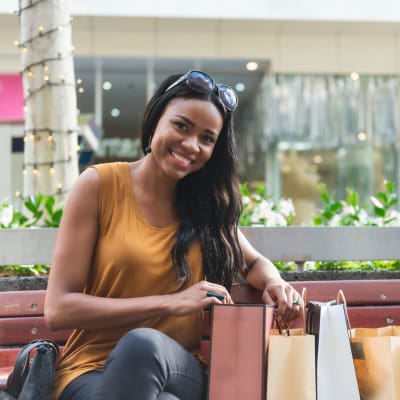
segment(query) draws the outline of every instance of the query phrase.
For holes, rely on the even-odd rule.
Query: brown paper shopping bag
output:
[[[380,328],[356,328],[351,330],[353,359],[355,367],[361,398],[364,400],[400,400],[400,326],[388,326]]]
[[[262,304],[236,304],[224,305],[211,305],[211,336],[209,382],[209,400],[265,400],[265,385],[266,353],[269,334],[273,319],[273,307]]]
[[[315,361],[315,336],[306,334],[305,328],[289,329],[273,329],[269,338],[268,351],[267,376],[267,400],[316,400]],[[305,289],[303,289],[302,298],[303,311],[302,316],[305,326],[305,313],[304,306],[306,303]]]
[[[267,400],[316,400],[315,366],[315,344],[313,335],[306,335],[302,329],[289,330],[289,335],[270,335],[268,349],[267,386]]]

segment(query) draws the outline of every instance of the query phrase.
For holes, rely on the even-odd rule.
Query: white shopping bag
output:
[[[349,330],[345,305],[337,301],[327,302],[328,303],[314,302],[309,303],[307,313],[307,332],[316,335],[316,364],[317,400],[360,400],[360,396],[358,386],[351,350]]]

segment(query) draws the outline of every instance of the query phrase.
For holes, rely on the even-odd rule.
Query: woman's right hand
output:
[[[212,304],[233,304],[232,299],[227,289],[221,285],[206,281],[201,281],[190,287],[174,294],[168,295],[168,309],[171,314],[177,316],[183,316],[207,308]],[[220,300],[216,297],[208,295],[207,292],[213,292],[224,296],[223,300]]]

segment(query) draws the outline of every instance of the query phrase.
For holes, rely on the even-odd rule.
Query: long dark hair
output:
[[[202,169],[186,176],[177,183],[176,205],[177,211],[180,221],[176,243],[172,251],[172,258],[179,277],[186,284],[190,278],[191,271],[184,257],[193,243],[198,239],[201,245],[204,272],[208,281],[216,282],[230,288],[233,280],[244,264],[243,256],[238,243],[237,227],[242,208],[239,186],[237,159],[237,150],[233,126],[233,115],[223,107],[217,93],[213,92],[206,94],[198,93],[192,90],[183,82],[165,92],[166,89],[183,74],[170,76],[160,85],[146,107],[142,125],[141,145],[143,152],[149,146],[159,120],[169,102],[175,97],[196,98],[212,102],[219,110],[223,118],[223,126],[211,157]]]

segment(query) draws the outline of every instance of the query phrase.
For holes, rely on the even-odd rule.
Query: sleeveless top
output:
[[[177,224],[161,228],[155,227],[148,223],[138,208],[134,195],[128,163],[109,163],[94,166],[99,174],[99,229],[97,242],[93,254],[88,281],[83,292],[95,296],[111,298],[129,298],[156,295],[172,294],[182,289],[182,285],[177,282],[177,278],[172,262],[171,251],[176,239]],[[123,335],[131,329],[142,327],[148,327],[161,330],[194,354],[199,350],[201,339],[201,311],[182,317],[168,316],[158,317],[135,323],[129,326],[107,330],[74,330],[66,343],[63,356],[57,366],[54,398],[58,398],[67,384],[83,373],[94,370],[101,370],[108,355]],[[187,261],[192,270],[189,286],[204,279],[200,246],[197,242],[192,247],[187,256]]]

